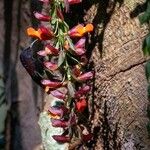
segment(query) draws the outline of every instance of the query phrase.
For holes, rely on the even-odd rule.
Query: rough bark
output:
[[[146,61],[143,57],[141,47],[143,38],[147,32],[146,27],[141,27],[139,22],[137,16],[139,12],[142,8],[136,5],[141,1],[130,1],[120,2],[114,1],[110,3],[110,1],[95,1],[87,10],[85,17],[84,17],[86,21],[92,21],[95,26],[95,32],[91,38],[91,43],[88,48],[91,53],[90,58],[96,73],[95,76],[93,96],[94,113],[91,117],[92,121],[92,129],[96,134],[94,147],[98,150],[99,149],[115,149],[129,150],[142,149],[147,150],[150,148],[148,136],[146,126],[148,119],[146,115],[146,111],[148,102],[147,95],[147,83],[145,78],[144,65]],[[136,9],[139,7],[141,9]],[[135,18],[132,16],[136,16]]]

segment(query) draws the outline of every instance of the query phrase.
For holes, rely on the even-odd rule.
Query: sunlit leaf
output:
[[[61,66],[65,59],[65,55],[64,51],[60,51],[59,57],[58,60],[58,67]]]
[[[67,85],[68,87],[69,95],[72,97],[74,97],[75,93],[75,90],[73,84],[69,81]]]

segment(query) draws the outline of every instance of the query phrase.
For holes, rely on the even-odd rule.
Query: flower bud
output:
[[[42,14],[38,12],[34,12],[34,14],[35,18],[41,21],[45,21],[46,22],[50,21],[51,17],[47,15]]]
[[[52,135],[53,139],[60,143],[63,143],[70,142],[70,137],[69,137],[62,135],[53,135],[53,137]]]
[[[84,86],[78,90],[75,94],[76,99],[77,98],[79,98],[83,95],[86,94],[90,91],[91,87],[87,85]]]
[[[55,71],[58,67],[58,65],[54,63],[50,62],[46,61],[48,62],[44,62],[44,66],[48,69],[52,71]]]
[[[89,72],[85,73],[77,77],[77,80],[81,81],[85,81],[93,78],[93,72]]]
[[[65,99],[66,97],[66,95],[58,90],[53,90],[55,91],[51,91],[51,95],[52,95],[57,98],[60,99]]]
[[[41,81],[41,84],[45,86],[47,86],[51,88],[56,88],[61,87],[63,83],[62,82],[58,82],[44,79],[44,80]]]

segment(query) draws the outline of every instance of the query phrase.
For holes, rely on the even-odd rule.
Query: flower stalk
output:
[[[42,22],[47,22],[50,24],[47,26],[40,26],[37,30],[30,26],[27,30],[27,35],[43,43],[43,49],[37,52],[37,57],[42,60],[43,72],[42,79],[39,81],[46,93],[52,97],[48,98],[49,104],[41,115],[42,117],[39,122],[41,128],[47,128],[55,144],[50,144],[58,146],[60,143],[65,145],[65,150],[66,150],[66,142],[68,145],[68,150],[70,144],[76,141],[81,141],[82,144],[92,139],[91,133],[87,132],[86,135],[82,133],[81,124],[77,121],[80,117],[78,114],[84,111],[87,107],[88,101],[86,97],[91,88],[89,85],[86,85],[86,81],[93,78],[93,71],[86,72],[85,67],[87,63],[86,52],[86,47],[85,49],[86,41],[86,34],[93,31],[93,25],[90,23],[86,25],[79,24],[71,29],[69,27],[65,20],[63,13],[69,11],[69,5],[77,4],[82,2],[82,0],[39,0],[43,3],[50,6],[50,14],[47,14],[38,12],[34,12],[35,18]],[[43,142],[45,149],[49,150],[45,140],[50,140],[45,138],[44,133],[43,132],[42,137],[44,138]],[[45,122],[43,118],[49,118],[49,127],[42,122]],[[32,75],[37,71],[32,69]],[[54,133],[52,128],[56,128]],[[61,129],[61,132],[58,132],[58,130]],[[44,129],[41,130],[44,131]]]

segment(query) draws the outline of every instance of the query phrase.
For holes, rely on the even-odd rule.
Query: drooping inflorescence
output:
[[[20,58],[23,65],[34,80],[43,88],[46,93],[51,95],[56,98],[61,100],[60,103],[56,103],[55,105],[51,106],[47,109],[47,114],[49,115],[51,123],[53,127],[59,127],[63,128],[64,132],[62,135],[52,135],[53,139],[60,143],[71,143],[75,138],[81,140],[81,143],[91,140],[92,136],[86,129],[84,125],[79,122],[79,118],[87,107],[87,93],[91,90],[91,86],[86,84],[87,81],[93,78],[93,71],[86,72],[86,65],[88,62],[86,55],[86,34],[93,31],[93,25],[89,23],[85,25],[81,24],[76,25],[71,30],[65,20],[63,13],[69,13],[69,6],[75,4],[81,3],[83,0],[38,0],[50,6],[49,14],[38,12],[34,12],[35,18],[45,24],[40,26],[36,29],[30,26],[27,30],[27,35],[35,39],[35,41],[40,41],[43,45],[43,49],[35,53],[38,56],[34,59],[31,55],[32,53],[27,52],[23,51]],[[39,64],[34,60],[39,58],[40,60]],[[33,44],[26,50],[30,51]],[[42,66],[39,72],[38,66]]]

